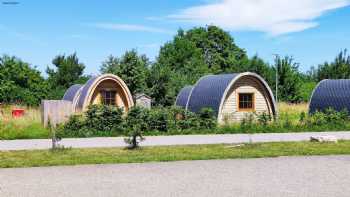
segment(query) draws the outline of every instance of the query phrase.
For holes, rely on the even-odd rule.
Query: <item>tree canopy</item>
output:
[[[313,69],[312,67],[309,73],[314,80],[319,81],[323,80],[324,79],[345,79],[350,78],[350,55],[348,54],[346,49],[340,52],[336,57],[333,62],[326,62],[322,64],[320,64],[316,70],[313,66]]]
[[[15,103],[29,105],[38,105],[41,101],[41,99],[45,98],[49,90],[44,78],[41,76],[39,71],[35,68],[31,68],[29,64],[15,57],[11,57],[4,54],[0,59],[0,102],[11,103]]]
[[[301,77],[298,71],[299,64],[295,62],[293,58],[289,56],[285,56],[284,58],[277,56],[275,60],[275,68],[277,68],[278,72],[278,97],[281,101],[292,102],[298,102],[302,100],[301,95],[300,89],[301,81]]]
[[[61,99],[67,89],[71,86],[77,83],[84,83],[88,78],[83,76],[83,72],[85,68],[84,64],[80,62],[75,52],[74,54],[66,56],[64,55],[58,55],[52,60],[52,64],[56,67],[53,69],[48,67],[46,71],[48,75],[48,82],[51,90],[49,94],[49,99]]]
[[[148,70],[149,62],[148,58],[144,55],[138,55],[135,49],[130,51],[126,51],[124,55],[119,58],[111,55],[102,65],[100,69],[101,73],[111,73],[116,75],[122,78],[129,88],[132,94],[139,93],[143,93],[147,92],[146,81],[147,76],[148,78]]]
[[[247,56],[245,51],[237,46],[230,34],[215,26],[194,28],[186,31],[180,29],[172,41],[168,42],[162,46],[155,64],[151,67],[149,83],[152,97],[157,105],[173,105],[177,94],[181,88],[186,85],[193,84],[202,76],[211,73],[215,74],[233,72],[239,70],[243,62],[247,62]]]

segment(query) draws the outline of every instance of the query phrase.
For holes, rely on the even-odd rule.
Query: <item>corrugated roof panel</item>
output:
[[[83,85],[77,84],[73,85],[65,92],[65,93],[62,100],[71,101],[72,101],[73,103],[74,99],[82,86]]]
[[[88,96],[89,92],[88,92],[90,87],[94,84],[95,80],[99,77],[97,76],[93,77],[91,77],[85,84],[81,91],[81,94],[79,98],[77,106],[78,106],[78,108],[82,109],[83,107],[84,102],[86,97]]]
[[[350,80],[348,79],[341,79],[337,80],[324,80],[319,83],[314,91],[310,101],[309,112],[309,113],[313,113],[317,111],[323,111],[330,107],[338,111],[340,111],[346,108],[349,112],[350,110]]]
[[[187,103],[190,93],[193,88],[193,86],[187,86],[183,88],[182,88],[179,93],[176,99],[176,101],[175,105],[178,106],[185,108],[186,108]]]
[[[226,89],[233,79],[240,74],[234,73],[232,74],[210,75],[204,77],[200,79],[194,87],[191,93],[188,103],[188,107],[187,109],[193,112],[199,112],[203,108],[212,108],[217,116],[222,98]]]

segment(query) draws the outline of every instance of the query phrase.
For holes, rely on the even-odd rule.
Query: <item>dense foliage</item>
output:
[[[337,79],[350,77],[350,57],[346,50],[341,51],[332,62],[326,62],[310,69],[306,75],[299,70],[299,64],[290,56],[276,56],[274,64],[267,63],[257,55],[249,57],[245,50],[236,45],[232,36],[218,27],[210,26],[193,28],[186,31],[180,29],[173,39],[161,46],[158,56],[153,63],[144,55],[138,54],[136,50],[126,51],[121,57],[110,56],[103,62],[100,68],[101,73],[112,73],[117,75],[125,81],[132,93],[145,93],[152,97],[153,106],[172,106],[180,89],[187,85],[192,85],[201,77],[207,74],[215,74],[251,71],[259,74],[267,81],[274,93],[276,84],[278,82],[278,97],[280,101],[291,102],[295,103],[309,100],[312,90],[320,80],[328,78]],[[83,76],[85,66],[74,53],[70,55],[57,55],[52,61],[53,67],[46,70],[48,78],[44,79],[37,69],[17,58],[4,55],[0,58],[0,102],[9,103],[20,103],[28,105],[38,105],[41,99],[61,99],[67,88],[74,84],[84,84],[90,76]],[[276,73],[278,77],[276,82]]]
[[[203,130],[214,129],[216,126],[216,121],[212,109],[204,109],[198,114],[191,113],[179,108],[161,108],[147,109],[139,107],[134,107],[129,110],[126,116],[123,116],[122,110],[114,106],[92,105],[84,114],[71,116],[68,122],[60,127],[58,132],[61,137],[78,137],[101,136],[118,136],[136,132],[136,131],[144,133],[161,133],[165,134],[173,131],[180,132],[188,130]]]
[[[0,103],[13,103],[29,105],[36,105],[40,103],[41,99],[46,98],[49,91],[47,84],[43,77],[41,76],[39,71],[34,68],[31,68],[29,64],[17,58],[4,55],[5,56],[0,57]]]
[[[345,79],[350,78],[350,56],[347,52],[347,50],[342,50],[336,57],[333,62],[326,62],[322,64],[319,65],[317,69],[313,68],[312,67],[309,73],[314,80],[316,81],[320,81],[324,79]]]
[[[100,69],[101,73],[111,73],[116,75],[123,79],[124,82],[126,83],[132,94],[138,93],[142,93],[147,92],[146,81],[148,75],[148,71],[149,61],[145,55],[139,56],[135,49],[130,51],[126,51],[124,55],[120,58],[115,57],[111,55],[102,65]]]
[[[186,85],[193,84],[201,77],[206,74],[213,73],[215,74],[222,73],[234,72],[236,68],[239,68],[243,62],[247,60],[246,52],[235,44],[233,38],[226,32],[215,26],[210,26],[206,27],[194,28],[186,32],[180,29],[172,41],[168,42],[163,46],[161,48],[156,62],[151,68],[151,72],[148,85],[150,86],[151,92],[151,97],[154,98],[156,104],[166,106],[173,105],[177,94],[180,89]]]
[[[61,99],[63,96],[66,89],[73,85],[77,83],[84,83],[88,78],[83,76],[83,72],[85,68],[84,64],[80,62],[75,52],[74,54],[68,56],[62,55],[58,55],[52,60],[52,64],[56,67],[53,69],[48,67],[46,71],[48,75],[48,81],[50,89],[49,96],[50,99]]]

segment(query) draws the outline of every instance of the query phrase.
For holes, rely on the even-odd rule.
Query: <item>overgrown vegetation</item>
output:
[[[89,111],[84,114],[73,115],[65,125],[61,125],[58,129],[58,137],[83,137],[116,136],[130,136],[132,129],[130,122],[130,117],[135,116],[132,121],[136,122],[140,125],[142,136],[157,135],[175,135],[198,134],[250,133],[260,133],[318,131],[327,131],[350,130],[350,121],[346,115],[346,111],[341,112],[337,112],[333,110],[328,110],[322,113],[318,112],[311,116],[307,115],[307,104],[295,104],[279,103],[279,120],[274,122],[268,114],[250,114],[240,123],[233,123],[222,126],[217,126],[216,121],[212,116],[212,111],[208,109],[203,109],[201,113],[197,114],[191,113],[179,108],[167,108],[157,107],[150,110],[139,108],[132,108],[130,111],[131,116],[123,116],[120,109],[110,106],[91,106]],[[0,139],[22,139],[47,138],[50,136],[48,130],[41,125],[40,111],[35,108],[25,108],[26,113],[23,118],[11,118],[11,106],[3,106],[2,109],[0,125]]]
[[[7,139],[25,139],[44,138],[48,138],[49,136],[48,130],[43,127],[41,123],[41,116],[40,112],[38,108],[28,107],[20,107],[25,109],[25,115],[20,118],[13,118],[11,115],[11,111],[14,106],[2,105],[0,108],[0,140]]]
[[[113,106],[93,105],[83,114],[72,116],[67,123],[61,126],[59,130],[59,135],[62,137],[80,137],[103,136],[131,136],[132,140],[127,140],[135,145],[135,138],[138,137],[142,138],[143,134],[164,135],[175,132],[181,133],[182,131],[191,130],[210,130],[216,128],[216,120],[213,111],[210,109],[203,109],[200,113],[195,114],[176,107],[167,108],[161,107],[152,109],[148,109],[139,107],[134,107],[129,110],[126,116],[123,116],[122,110]]]
[[[125,163],[160,162],[170,161],[189,160],[229,159],[242,158],[280,157],[281,156],[298,156],[350,154],[350,141],[340,141],[336,143],[296,142],[271,143],[251,144],[246,144],[242,146],[234,147],[227,145],[199,145],[177,146],[143,147],[135,151],[123,148],[102,148],[80,149],[63,149],[59,151],[38,150],[26,151],[0,151],[0,168],[25,167],[46,166],[69,165],[94,164]]]
[[[341,131],[350,130],[350,121],[346,111],[338,112],[330,109],[324,112],[318,112],[311,116],[307,112],[307,103],[295,104],[280,103],[278,107],[279,111],[279,117],[277,121],[273,121],[272,117],[265,113],[259,114],[250,114],[240,123],[232,123],[222,126],[216,125],[216,121],[212,116],[212,110],[204,109],[198,114],[191,113],[179,108],[169,107],[171,108],[157,107],[150,110],[136,107],[131,109],[128,116],[122,115],[122,110],[111,106],[91,106],[89,111],[84,114],[73,115],[65,125],[58,126],[57,137],[90,137],[113,136],[137,136],[164,135],[210,134],[249,133],[269,133],[317,131]],[[27,108],[24,117],[16,118],[11,118],[11,106],[2,107],[0,126],[0,139],[20,139],[49,138],[49,131],[41,126],[40,111],[35,108]],[[135,128],[132,127],[137,124]]]

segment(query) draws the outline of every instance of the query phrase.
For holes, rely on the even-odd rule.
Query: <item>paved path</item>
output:
[[[306,141],[310,139],[310,136],[334,136],[338,139],[343,139],[350,140],[350,132],[308,132],[306,133],[281,133],[259,134],[254,134],[250,135],[246,134],[235,134],[213,135],[189,135],[167,136],[150,136],[145,138],[147,139],[140,144],[144,146],[178,145],[218,144],[227,143],[225,144],[234,143],[246,143],[250,141],[255,142],[275,142],[284,141],[282,142],[291,141]],[[100,138],[68,138],[64,139],[59,143],[67,147],[79,148],[98,147],[125,147],[124,138],[122,137],[104,137]],[[17,150],[40,149],[47,149],[51,147],[51,140],[45,139],[36,139],[34,140],[0,140],[0,150]]]
[[[172,197],[208,197],[217,196],[224,197],[243,196],[296,197],[302,196],[315,197],[350,197],[350,156],[324,156],[320,157],[289,157],[237,160],[186,161],[162,163],[129,164],[109,165],[97,165],[54,167],[26,168],[18,169],[0,169],[0,197],[46,197],[50,196],[69,197],[84,196],[95,197],[127,197],[144,196],[149,197],[153,196]]]

